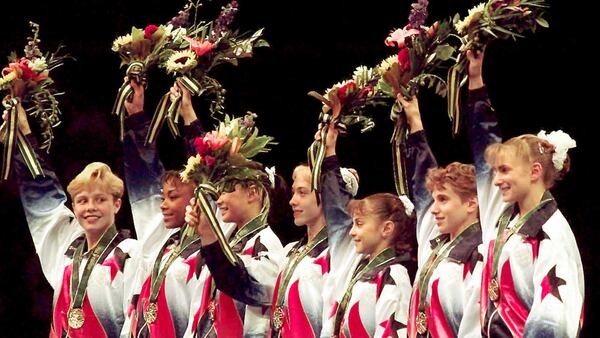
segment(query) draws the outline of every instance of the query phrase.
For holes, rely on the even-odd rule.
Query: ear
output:
[[[542,165],[538,162],[534,162],[531,167],[531,182],[536,181],[542,178],[544,170]]]
[[[119,211],[122,204],[122,199],[120,198],[114,198],[113,196],[114,202],[113,201],[114,205],[114,206],[116,210],[115,209],[115,214]]]
[[[386,239],[391,239],[391,238],[393,235],[395,227],[395,225],[392,221],[388,220],[383,223],[382,233],[382,237]]]
[[[478,202],[477,195],[476,195],[467,199],[466,204],[467,202],[467,212],[471,214],[473,213],[477,213],[478,211]]]
[[[258,187],[254,184],[253,184],[246,188],[246,195],[248,199],[248,203],[249,201],[251,203],[260,198],[260,195]]]

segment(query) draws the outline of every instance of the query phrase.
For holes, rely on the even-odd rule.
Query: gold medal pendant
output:
[[[68,326],[73,329],[78,329],[82,327],[84,323],[85,319],[84,313],[82,309],[80,308],[70,308],[67,314],[68,324]]]
[[[216,302],[213,300],[209,302],[208,309],[210,319],[214,322],[215,321],[216,313]]]
[[[488,287],[488,291],[489,299],[494,302],[498,301],[499,299],[499,286],[497,280],[494,278],[492,278],[489,283]]]
[[[150,302],[147,307],[146,310],[143,315],[144,319],[146,323],[151,324],[155,322],[157,318],[157,314],[158,310],[156,303]]]
[[[423,334],[427,332],[427,315],[423,312],[419,312],[416,319],[416,329],[418,334]]]
[[[273,323],[275,327],[275,328],[279,330],[283,325],[284,312],[282,306],[277,306],[274,311],[273,314]]]

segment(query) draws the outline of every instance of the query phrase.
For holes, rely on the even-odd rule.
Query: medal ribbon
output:
[[[336,311],[334,331],[334,336],[338,337],[341,330],[340,326],[348,304],[352,295],[353,286],[368,272],[389,263],[395,259],[396,257],[395,249],[388,247],[380,253],[369,262],[365,264],[364,261],[359,263],[359,264],[354,272],[354,276],[348,285]]]
[[[117,231],[115,226],[113,223],[105,232],[101,237],[96,245],[91,251],[91,255],[86,264],[80,281],[79,276],[79,270],[83,255],[84,248],[88,243],[84,240],[79,244],[73,258],[71,278],[71,308],[81,308],[83,303],[84,297],[86,293],[87,286],[91,273],[99,260],[108,255],[107,249],[109,245],[117,236]]]

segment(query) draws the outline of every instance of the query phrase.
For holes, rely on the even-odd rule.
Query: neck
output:
[[[521,217],[522,217],[535,208],[540,202],[546,190],[543,185],[538,184],[532,186],[529,192],[522,200],[517,202],[519,207],[519,213]]]
[[[259,215],[260,211],[260,209],[253,209],[252,211],[247,213],[243,218],[242,221],[238,222],[236,225],[238,229],[238,230],[245,226],[245,225],[257,216]]]
[[[96,245],[102,236],[104,232],[105,231],[101,232],[86,232],[85,236],[86,238],[87,246],[88,250],[92,250]]]
[[[310,243],[316,236],[325,226],[325,219],[323,215],[321,215],[317,221],[311,224],[307,224],[307,232],[308,242]]]
[[[476,215],[469,215],[462,225],[454,231],[449,233],[450,237],[450,240],[453,240],[471,225],[479,221]]]
[[[391,248],[393,246],[386,242],[381,242],[379,246],[370,254],[369,258],[369,262],[371,261],[387,248]]]

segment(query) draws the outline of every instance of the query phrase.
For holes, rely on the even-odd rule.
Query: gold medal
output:
[[[489,283],[488,287],[488,291],[489,299],[494,302],[498,301],[499,299],[499,286],[497,280],[494,278],[492,278]]]
[[[213,300],[214,301],[210,301],[208,306],[208,310],[211,321],[215,322],[215,318],[216,308],[215,301]]]
[[[84,323],[85,319],[84,313],[82,309],[80,308],[70,308],[67,314],[68,320],[68,326],[73,329],[78,329],[82,327]]]
[[[143,315],[144,319],[146,323],[151,324],[155,322],[157,318],[157,314],[158,310],[156,303],[150,302],[147,307]]]
[[[282,306],[277,306],[274,311],[273,314],[273,323],[276,329],[280,329],[283,325],[284,311]]]
[[[427,315],[423,312],[419,312],[416,319],[416,329],[418,334],[423,334],[427,332]]]

